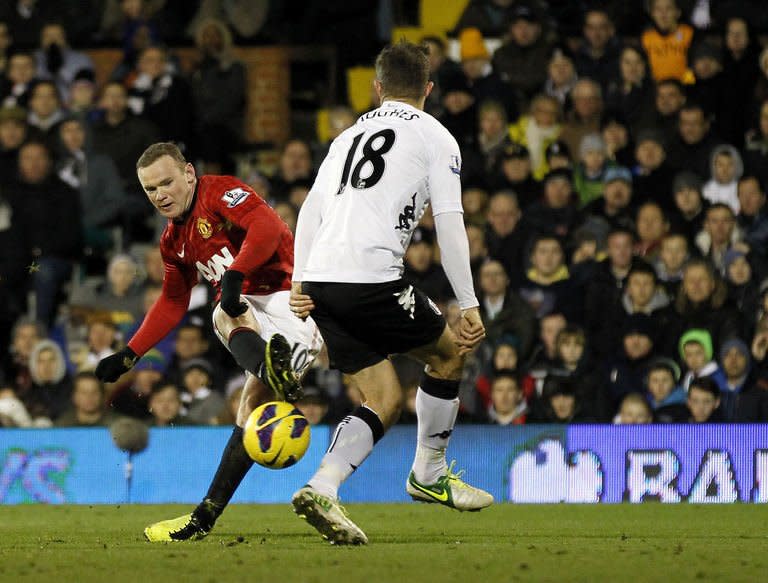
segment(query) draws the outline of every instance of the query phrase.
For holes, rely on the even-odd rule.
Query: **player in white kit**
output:
[[[385,48],[377,58],[375,87],[383,105],[365,114],[334,141],[300,213],[296,235],[291,308],[298,317],[312,315],[326,342],[332,366],[351,376],[364,397],[363,403],[340,423],[317,472],[293,497],[294,510],[334,544],[366,544],[366,534],[346,516],[338,501],[338,487],[366,459],[375,444],[399,416],[403,393],[388,355],[404,352],[426,364],[417,395],[418,441],[414,464],[406,482],[406,491],[416,500],[441,504],[461,510],[478,510],[493,503],[491,495],[462,481],[446,463],[446,450],[459,407],[458,392],[464,357],[484,336],[469,264],[469,251],[463,221],[460,178],[461,158],[457,142],[437,120],[422,110],[429,91],[427,52],[421,47],[404,42]],[[447,326],[437,307],[423,292],[402,281],[403,257],[413,232],[429,203],[432,207],[443,266],[463,313],[457,337]]]

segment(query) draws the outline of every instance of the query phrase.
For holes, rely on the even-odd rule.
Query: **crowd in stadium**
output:
[[[664,1],[591,3],[512,0],[471,0],[454,30],[455,61],[443,37],[427,36],[434,87],[425,108],[449,129],[461,145],[464,218],[487,339],[467,363],[461,389],[462,421],[499,424],[605,422],[623,423],[768,422],[768,50],[761,48],[759,2]],[[76,12],[81,2],[5,2],[0,16],[0,427],[108,425],[122,414],[159,426],[233,423],[244,378],[211,330],[211,286],[200,280],[185,322],[116,383],[106,387],[91,372],[99,360],[125,345],[162,288],[163,264],[156,242],[162,226],[136,180],[135,162],[146,146],[159,139],[177,142],[202,173],[236,173],[235,154],[242,150],[246,100],[245,67],[232,56],[232,43],[276,42],[268,27],[276,17],[268,2],[174,2],[170,0],[101,0],[89,14]],[[328,144],[298,135],[282,145],[276,171],[242,176],[292,228]],[[450,324],[461,316],[441,265],[429,213],[417,229],[405,257],[405,277],[440,305]],[[312,423],[336,422],[354,406],[358,393],[320,357],[305,379],[306,395],[298,404]],[[122,45],[126,54],[106,83],[97,86],[87,46]],[[394,358],[407,393],[401,422],[414,422],[414,398],[420,371],[411,361]],[[358,113],[341,103],[328,110],[332,138],[354,123]],[[193,42],[198,54],[192,74],[181,74],[170,46]]]

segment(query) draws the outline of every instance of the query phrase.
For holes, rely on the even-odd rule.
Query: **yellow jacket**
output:
[[[656,81],[673,78],[685,83],[690,83],[690,72],[687,65],[688,54],[693,38],[693,28],[686,24],[680,24],[674,32],[664,35],[655,28],[649,28],[642,34],[641,41],[643,48],[648,56],[652,75]]]
[[[526,146],[530,152],[531,146],[528,142],[528,126],[531,119],[529,115],[523,115],[513,124],[509,125],[509,138],[515,143]],[[557,131],[553,137],[542,140],[540,153],[541,163],[532,169],[533,177],[537,180],[541,180],[547,173],[549,169],[546,159],[545,150],[558,139],[560,132],[560,126],[558,123]]]

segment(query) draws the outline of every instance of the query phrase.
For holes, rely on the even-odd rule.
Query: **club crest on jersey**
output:
[[[224,193],[221,200],[227,203],[227,208],[233,208],[237,206],[246,200],[250,193],[243,189],[238,187],[228,191]]]
[[[200,217],[197,220],[197,229],[199,233],[203,239],[209,239],[213,234],[213,228],[210,222],[206,218]]]
[[[460,175],[461,171],[461,158],[457,155],[451,155],[451,161],[449,165],[450,170],[456,175]]]

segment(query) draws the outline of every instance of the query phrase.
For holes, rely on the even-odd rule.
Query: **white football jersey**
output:
[[[403,273],[403,257],[413,231],[430,202],[434,215],[449,212],[462,212],[460,175],[461,163],[459,145],[443,125],[429,114],[403,102],[385,101],[381,107],[360,116],[357,122],[334,140],[308,196],[319,197],[320,224],[311,246],[301,279],[305,281],[376,283],[397,280]]]

